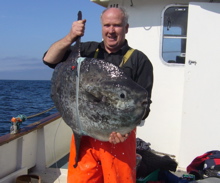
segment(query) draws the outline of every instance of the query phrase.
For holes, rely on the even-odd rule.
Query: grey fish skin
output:
[[[129,133],[131,131],[139,124],[143,116],[145,109],[147,106],[147,91],[136,83],[130,78],[126,76],[122,70],[116,66],[103,60],[99,60],[94,58],[85,58],[80,67],[80,72],[76,72],[79,66],[77,63],[77,55],[70,55],[68,60],[57,65],[54,71],[51,82],[51,96],[57,109],[66,123],[70,126],[73,131],[75,138],[80,141],[80,137],[84,135],[92,137],[101,141],[109,141],[109,135],[114,131],[123,134]],[[76,87],[77,77],[79,77],[79,87],[77,92]],[[79,149],[80,142],[76,141],[76,149]],[[76,104],[77,97],[78,98],[78,106]],[[77,116],[77,108],[79,112]],[[76,96],[78,91],[78,96]]]

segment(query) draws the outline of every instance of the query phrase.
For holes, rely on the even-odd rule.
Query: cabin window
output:
[[[186,40],[187,42],[187,27],[188,7],[186,6],[170,6],[164,11],[163,22],[163,27],[162,48],[162,57],[165,62],[169,63],[184,64],[185,62]]]

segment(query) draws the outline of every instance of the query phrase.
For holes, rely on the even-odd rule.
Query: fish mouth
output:
[[[146,99],[144,100],[143,100],[141,104],[142,106],[143,107],[147,109],[149,105],[148,100]]]

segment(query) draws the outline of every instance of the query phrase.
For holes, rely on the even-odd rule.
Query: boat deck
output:
[[[69,154],[68,154],[65,156],[57,162],[52,165],[48,168],[47,168],[43,171],[39,170],[35,170],[31,172],[30,173],[30,174],[34,174],[40,176],[41,178],[41,183],[66,183],[67,181],[67,172],[68,164]]]
[[[49,167],[52,168],[56,168],[67,169],[68,168],[68,164],[69,154],[68,154],[62,158],[58,161]]]
[[[50,182],[57,183],[66,183],[67,181],[67,172],[68,164],[69,154],[68,154],[65,156],[57,162],[52,165],[44,171],[36,171],[36,170],[30,173],[30,174],[34,174],[40,176],[41,178],[42,183],[52,183]],[[172,173],[179,177],[180,177],[184,174],[186,174],[185,170],[177,169],[177,171]]]
[[[35,174],[41,177],[42,181],[40,182],[45,183],[66,183],[67,181],[67,169],[65,168],[48,168],[45,172],[41,172],[37,171],[32,173]],[[187,172],[181,170],[177,170],[174,174],[179,177],[180,177]]]

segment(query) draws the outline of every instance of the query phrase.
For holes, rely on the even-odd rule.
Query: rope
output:
[[[27,119],[35,117],[47,112],[53,109],[54,108],[56,107],[54,106],[46,110],[41,112],[27,117]]]
[[[78,102],[79,98],[79,84],[80,80],[79,82],[80,78],[79,80],[80,74],[80,69],[81,63],[86,59],[83,57],[79,57],[77,60],[77,68],[76,83],[76,115],[77,123],[81,134],[82,132],[83,134],[83,130],[82,125],[80,121],[79,114],[78,106],[79,106]]]

